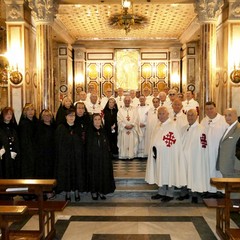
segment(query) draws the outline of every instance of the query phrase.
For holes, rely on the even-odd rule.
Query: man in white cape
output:
[[[198,203],[198,193],[202,193],[208,190],[209,174],[208,148],[208,144],[205,129],[199,124],[198,119],[198,114],[196,109],[191,109],[187,111],[187,116],[188,124],[183,127],[182,134],[183,150],[185,158],[187,162],[187,188],[191,190],[192,194],[192,203]],[[179,198],[179,200],[183,200],[185,196],[182,196],[183,199]]]
[[[205,103],[205,107],[206,117],[202,119],[201,124],[206,130],[207,138],[208,142],[208,146],[209,152],[208,150],[209,157],[208,155],[209,165],[209,172],[210,178],[222,177],[222,175],[219,170],[218,172],[216,169],[216,165],[218,153],[219,143],[222,137],[228,126],[223,115],[220,115],[217,111],[215,103],[210,101]],[[204,198],[214,197],[221,197],[221,195],[218,189],[210,184],[210,180],[209,178],[208,187],[208,192],[203,195]]]
[[[161,199],[162,202],[166,202],[171,201],[174,197],[174,187],[180,187],[186,185],[186,163],[183,155],[181,139],[180,134],[177,128],[175,123],[169,118],[169,113],[167,107],[159,107],[158,112],[158,117],[159,121],[154,132],[150,146],[149,154],[147,162],[146,174],[145,179],[149,184],[157,184],[159,187],[158,194],[153,196],[152,195],[152,199]]]
[[[119,159],[132,159],[136,157],[137,157],[137,153],[138,145],[140,139],[142,135],[140,128],[139,116],[138,113],[137,108],[135,108],[130,105],[131,101],[131,100],[130,96],[125,96],[124,101],[124,107],[120,108],[117,115],[118,125],[118,141],[119,155]]]

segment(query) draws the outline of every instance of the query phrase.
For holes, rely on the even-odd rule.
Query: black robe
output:
[[[56,115],[56,126],[60,125],[61,124],[66,122],[66,114],[67,108],[61,104],[58,109]],[[71,108],[75,107],[73,105],[72,104]]]
[[[66,192],[78,190],[82,192],[86,191],[86,176],[85,178],[86,170],[86,166],[84,156],[84,149],[82,140],[81,135],[81,129],[75,126],[76,125],[70,126],[66,123],[64,124],[60,124],[57,128],[55,136],[56,148],[56,162],[55,166],[56,170],[55,174],[57,181],[57,192],[68,191]]]
[[[80,117],[76,115],[75,122],[76,127],[79,128],[80,128],[81,133],[81,137],[84,144],[86,143],[86,133],[88,128],[90,124],[90,118],[89,114],[86,114],[81,117]]]
[[[36,165],[35,146],[36,148],[35,142],[35,138],[38,119],[35,116],[32,121],[27,118],[21,117],[19,124],[19,138],[20,142],[21,162],[21,177],[25,179],[26,178],[35,178],[36,176]]]
[[[54,173],[55,151],[55,125],[51,124],[52,125],[47,125],[42,122],[39,121],[36,132],[35,138],[36,150],[35,149],[36,155],[36,178],[45,179],[53,179],[54,177]]]
[[[113,175],[113,168],[111,156],[110,149],[107,137],[105,132],[103,128],[97,129],[93,127],[90,127],[87,136],[87,155],[88,167],[89,189],[92,192],[98,192],[104,194],[112,193],[115,189],[115,183]]]
[[[5,153],[2,157],[2,160],[0,160],[0,178],[9,179],[17,178],[21,175],[19,175],[20,159],[20,155],[19,140],[18,135],[16,130],[16,126],[12,123],[8,123],[1,122],[0,125],[0,150],[3,146],[5,149]],[[17,155],[14,160],[11,157],[11,152],[13,152],[17,153]]]
[[[110,145],[110,149],[112,154],[117,155],[118,153],[117,141],[118,131],[117,114],[118,110],[116,106],[115,108],[109,110],[108,103],[104,109],[104,127],[106,131],[107,135]],[[114,131],[112,131],[111,127],[115,124],[115,126]]]

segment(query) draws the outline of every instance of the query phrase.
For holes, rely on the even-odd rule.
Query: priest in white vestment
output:
[[[187,116],[188,124],[183,127],[183,133],[182,138],[184,155],[187,162],[187,188],[191,190],[192,194],[192,203],[198,203],[197,193],[202,193],[208,190],[209,176],[209,172],[208,149],[208,143],[206,134],[205,130],[202,125],[199,124],[198,119],[198,114],[196,109],[191,109],[187,111]]]
[[[131,104],[129,104],[133,107],[138,107],[140,103],[139,102],[139,98],[136,97],[136,91],[134,90],[130,90]]]
[[[152,199],[161,199],[162,202],[167,202],[173,200],[174,190],[174,186],[179,187],[187,185],[186,178],[186,163],[184,158],[182,144],[180,135],[175,123],[170,119],[168,111],[166,107],[159,107],[158,112],[158,117],[159,121],[153,135],[147,163],[146,173],[145,180],[150,184],[157,184],[159,187],[158,195],[152,196]]]
[[[139,117],[140,125],[141,133],[142,131],[142,136],[139,142],[138,146],[137,157],[142,158],[146,158],[147,156],[147,154],[145,154],[145,140],[146,134],[145,136],[146,130],[146,129],[148,113],[150,107],[145,104],[146,100],[145,95],[144,97],[143,95],[139,97],[139,100],[140,104],[137,108]]]
[[[114,96],[112,94],[112,89],[111,88],[107,88],[105,92],[105,96],[101,98],[100,104],[102,108],[103,109],[104,109],[110,98],[114,98]]]
[[[102,114],[102,110],[103,110],[101,106],[98,101],[98,97],[96,93],[92,93],[90,97],[90,101],[88,102],[86,102],[86,107],[89,114],[92,115],[95,113],[97,113]]]
[[[140,126],[139,117],[137,109],[131,106],[130,107],[131,100],[130,96],[125,96],[124,101],[124,107],[120,108],[117,115],[118,125],[118,141],[119,155],[119,159],[132,159],[136,157],[137,157],[137,153],[139,140],[142,136]]]
[[[195,100],[194,99],[194,95],[192,91],[187,91],[185,95],[186,100],[184,101],[183,102],[183,107],[184,113],[187,113],[188,110],[193,109],[197,110],[199,116],[199,103]]]
[[[118,88],[117,91],[117,95],[119,95],[115,98],[118,109],[122,108],[124,105],[124,92],[123,88]]]
[[[187,125],[188,123],[186,114],[183,113],[183,108],[182,101],[178,98],[174,100],[172,104],[172,108],[169,114],[169,116],[176,124],[181,134],[182,134],[182,130],[183,126]]]
[[[210,178],[214,178],[222,177],[222,175],[219,170],[218,172],[216,169],[216,165],[218,153],[219,143],[222,137],[228,126],[228,125],[225,120],[225,117],[217,113],[216,104],[213,102],[206,102],[205,107],[206,117],[202,119],[201,124],[202,126],[206,128],[207,138],[208,142],[209,154],[208,158],[209,162],[209,172]],[[208,192],[213,193],[213,194],[218,192],[219,190],[215,187],[210,184],[210,179],[209,180],[209,187]],[[211,194],[209,194],[210,198]]]
[[[149,152],[150,144],[152,138],[152,134],[155,128],[157,123],[159,122],[158,117],[158,109],[160,105],[160,99],[158,98],[153,98],[153,107],[149,109],[147,117],[146,131],[145,134],[145,155],[147,156]]]

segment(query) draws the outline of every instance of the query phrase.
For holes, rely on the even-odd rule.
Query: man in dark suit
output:
[[[240,177],[240,162],[235,155],[236,155],[236,145],[240,137],[240,124],[238,121],[237,111],[234,109],[230,108],[225,110],[225,119],[229,126],[223,135],[222,139],[220,140],[218,153],[217,166],[216,164],[217,170],[220,170],[221,174],[222,172],[223,177]]]

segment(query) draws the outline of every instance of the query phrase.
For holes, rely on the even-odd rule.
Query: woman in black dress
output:
[[[74,122],[75,120],[75,108],[69,108],[66,112],[65,123],[59,125],[56,130],[55,142],[56,142],[56,166],[57,192],[66,192],[66,200],[71,200],[70,193],[71,191],[75,191],[75,201],[80,201],[80,192],[85,192],[86,183],[85,176],[86,172],[85,168],[84,151],[83,142],[81,136],[81,129],[76,126]]]
[[[114,98],[110,98],[107,103],[103,111],[104,115],[104,127],[106,131],[107,136],[110,144],[110,149],[113,157],[115,158],[119,157],[118,156],[117,137],[118,133],[117,114],[118,110],[116,102]]]
[[[89,187],[92,195],[92,199],[97,200],[99,196],[102,200],[106,199],[105,195],[114,192],[115,188],[115,183],[113,175],[113,168],[110,149],[108,140],[105,131],[102,127],[102,119],[100,114],[95,113],[97,114],[93,114],[93,122],[89,128],[87,136],[87,159],[88,163],[89,183]]]
[[[0,160],[0,178],[9,179],[18,178],[19,176],[19,154],[20,156],[19,142],[17,132],[17,124],[15,120],[14,113],[13,109],[10,107],[5,107],[2,111],[0,117]]]
[[[55,125],[53,115],[51,111],[46,109],[44,109],[40,114],[35,137],[36,149],[36,177],[42,179],[53,179],[54,177],[54,170],[55,150],[55,145],[54,141],[55,131]]]
[[[76,126],[80,128],[81,129],[82,137],[81,135],[84,145],[86,141],[86,133],[88,126],[89,128],[90,121],[90,117],[88,112],[87,111],[85,104],[82,102],[77,102],[75,105],[76,111],[76,115],[75,122]]]
[[[62,100],[62,101],[57,111],[56,118],[56,124],[57,126],[62,123],[64,123],[66,119],[65,118],[66,112],[68,109],[73,107],[73,103],[71,99],[67,96],[65,96]]]
[[[35,138],[38,120],[36,116],[36,112],[33,104],[29,103],[27,103],[24,107],[22,113],[19,124],[19,138],[20,142],[21,162],[21,177],[25,179],[28,178],[35,178],[36,176],[36,160],[35,149],[36,147],[35,142]]]

